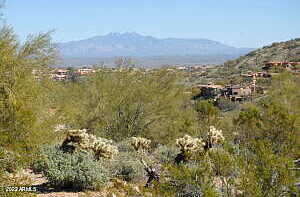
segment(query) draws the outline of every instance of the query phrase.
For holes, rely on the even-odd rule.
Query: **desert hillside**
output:
[[[241,57],[234,60],[229,61],[224,64],[243,68],[246,67],[252,67],[256,65],[262,65],[266,62],[278,61],[282,62],[289,61],[300,61],[300,38],[299,38],[284,42],[274,43],[270,45],[253,51],[244,56],[241,56]]]

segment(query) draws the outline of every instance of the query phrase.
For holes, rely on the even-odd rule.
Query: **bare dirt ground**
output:
[[[29,169],[25,169],[27,170],[22,170],[16,174],[12,174],[9,176],[15,180],[18,180],[18,183],[24,185],[29,185],[36,188],[38,197],[109,197],[113,197],[113,193],[112,195],[107,193],[108,192],[91,191],[85,192],[65,191],[59,191],[52,188],[47,187],[47,179],[41,174],[37,174],[33,173],[33,171]]]
[[[47,179],[41,174],[35,174],[32,170],[28,169],[24,170],[22,170],[15,174],[10,175],[14,180],[18,180],[18,183],[22,185],[29,185],[36,188],[38,197],[124,197],[128,196],[124,190],[122,188],[130,185],[123,181],[112,182],[105,188],[101,191],[90,191],[80,192],[69,190],[63,190],[65,191],[54,189],[56,188],[50,188],[47,184]],[[136,194],[136,196],[140,196],[140,191],[138,186],[133,186],[133,185],[129,187],[131,187]],[[153,196],[151,195],[146,195],[149,196]]]

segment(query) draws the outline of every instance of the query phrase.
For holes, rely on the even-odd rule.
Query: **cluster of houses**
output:
[[[75,75],[82,76],[91,73],[95,73],[96,71],[95,69],[89,68],[79,68],[73,72],[69,69],[55,69],[51,71],[50,76],[51,79],[59,81],[63,81],[68,79],[72,76],[70,75]]]
[[[263,78],[270,78],[272,75],[270,73],[263,71],[265,72],[254,72],[250,71],[246,74],[242,74],[242,76],[252,78],[258,77]]]
[[[245,86],[239,85],[228,85],[224,86],[220,85],[217,85],[210,83],[206,85],[199,85],[197,86],[201,91],[199,96],[204,98],[207,99],[212,99],[216,100],[222,98],[228,99],[232,101],[243,101],[251,98],[251,96],[254,92],[258,92],[258,89],[253,84]]]
[[[200,94],[197,96],[207,99],[212,99],[216,100],[222,98],[228,99],[232,101],[242,101],[250,99],[254,94],[265,94],[265,88],[256,85],[256,78],[271,78],[274,73],[269,72],[275,68],[286,69],[284,70],[290,71],[294,74],[300,74],[300,62],[267,62],[263,67],[261,72],[252,72],[250,71],[246,74],[241,75],[245,77],[252,78],[252,83],[245,85],[230,85],[224,86],[211,83],[204,85],[199,85],[196,87],[200,89]]]
[[[266,71],[270,71],[272,69],[283,69],[294,72],[299,72],[300,70],[300,62],[268,62],[261,68]]]

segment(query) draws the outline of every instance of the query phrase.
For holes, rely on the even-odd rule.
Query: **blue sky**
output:
[[[136,32],[145,35],[149,35],[161,38],[173,37],[184,38],[205,38],[214,40],[238,47],[259,47],[277,41],[281,41],[288,40],[292,38],[300,37],[300,0],[6,0],[6,6],[3,11],[5,20],[7,24],[11,24],[22,40],[30,33],[35,33],[55,29],[53,36],[54,40],[60,42],[83,39],[97,35],[104,35],[110,32]]]

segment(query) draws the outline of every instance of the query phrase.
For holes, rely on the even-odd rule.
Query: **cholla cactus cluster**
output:
[[[96,159],[99,159],[101,157],[107,158],[111,158],[115,155],[119,153],[117,147],[112,145],[112,141],[103,138],[99,138],[91,134],[87,133],[86,129],[81,129],[83,130],[69,130],[67,134],[67,136],[62,146],[66,145],[75,147],[75,149],[88,150],[93,150],[93,151],[95,155]]]
[[[76,148],[86,149],[90,148],[89,138],[89,134],[87,134],[86,129],[81,129],[83,130],[78,129],[80,130],[70,130],[67,132],[67,136],[65,140],[65,141],[69,142],[68,145],[72,145]]]
[[[209,142],[213,145],[214,144],[218,144],[223,143],[225,139],[223,135],[222,130],[217,130],[214,126],[210,126],[210,128],[208,134],[208,138]]]
[[[131,144],[136,151],[143,150],[145,150],[149,148],[150,146],[151,140],[145,139],[147,138],[137,137],[132,137],[131,140]]]
[[[201,138],[194,138],[188,135],[186,135],[182,138],[180,138],[176,140],[176,146],[180,148],[181,152],[186,153],[196,151],[202,151],[205,144]]]
[[[99,140],[95,141],[93,146],[92,149],[94,151],[96,159],[99,159],[101,157],[110,159],[114,156],[118,154],[118,150],[116,146],[111,145],[108,141],[101,139],[97,139]]]

